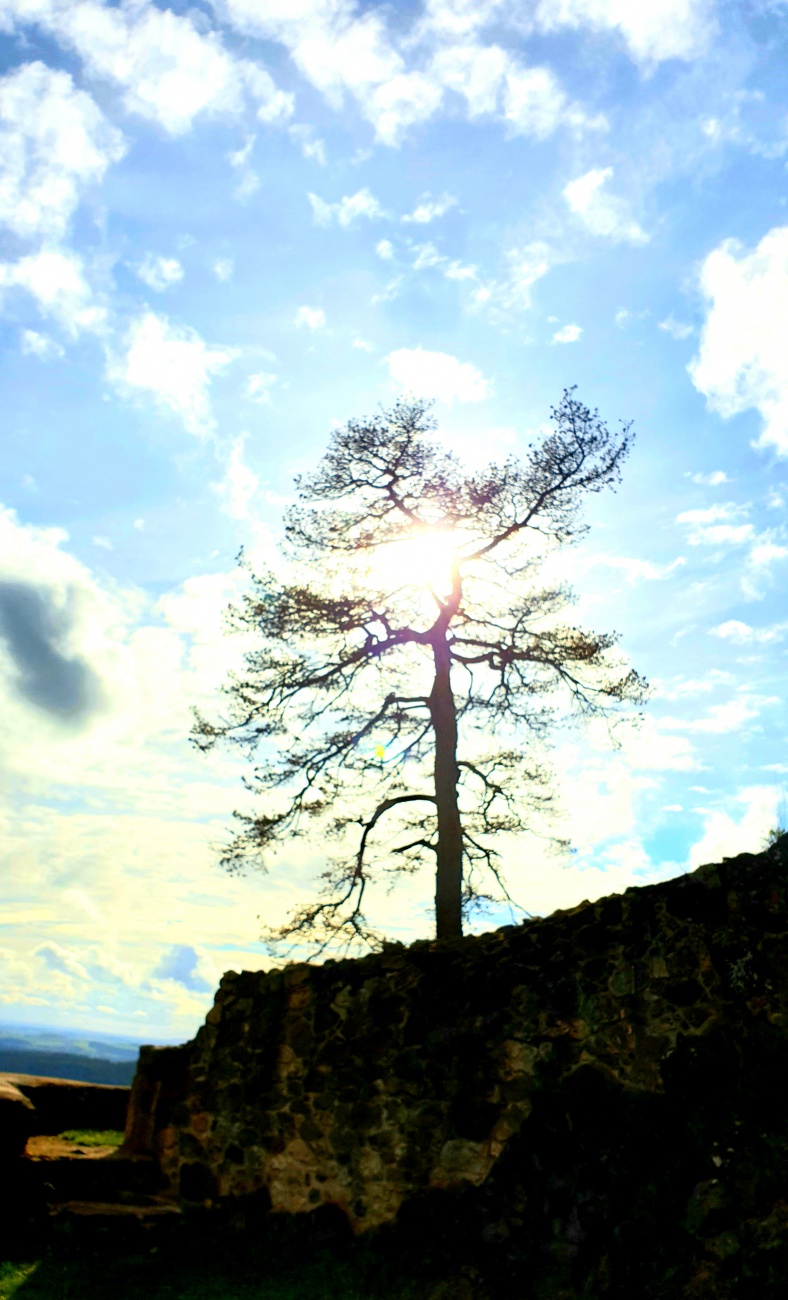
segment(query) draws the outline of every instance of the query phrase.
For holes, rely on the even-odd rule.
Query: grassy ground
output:
[[[319,1258],[285,1273],[247,1261],[186,1262],[151,1254],[65,1259],[47,1258],[37,1261],[0,1264],[0,1300],[426,1300],[435,1286],[371,1276],[370,1269],[347,1264],[330,1256]]]
[[[9,1300],[17,1294],[20,1288],[35,1272],[39,1266],[38,1262],[14,1263],[0,1263],[0,1300]]]
[[[62,1132],[58,1135],[60,1139],[78,1144],[84,1147],[113,1146],[120,1146],[124,1136],[122,1131],[108,1130],[103,1131],[95,1130],[79,1130],[73,1129]]]

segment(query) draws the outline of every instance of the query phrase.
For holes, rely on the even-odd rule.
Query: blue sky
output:
[[[188,746],[189,706],[216,708],[218,688],[241,649],[222,635],[221,612],[242,583],[233,559],[242,544],[261,561],[272,555],[294,475],[315,465],[333,427],[410,391],[433,398],[443,440],[473,465],[525,449],[569,384],[611,424],[632,419],[639,437],[619,491],[589,503],[590,534],[562,568],[579,593],[578,620],[621,633],[621,648],[654,687],[644,724],[613,751],[601,732],[560,732],[552,757],[574,854],[557,862],[536,842],[511,846],[506,860],[513,893],[538,914],[761,845],[788,787],[785,694],[788,455],[788,108],[785,91],[788,6],[781,0],[639,0],[443,0],[390,6],[346,0],[231,0],[167,6],[144,0],[0,0],[0,357],[4,413],[0,460],[0,798],[4,904],[0,918],[1,1018],[174,1039],[194,1031],[222,970],[271,964],[258,941],[260,921],[280,921],[320,868],[320,846],[285,853],[269,876],[226,877],[214,852],[240,799],[240,766],[227,756],[200,757]],[[430,881],[425,874],[376,904],[392,935],[405,940],[429,934]]]

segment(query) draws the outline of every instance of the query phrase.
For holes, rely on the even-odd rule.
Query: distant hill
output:
[[[139,1042],[113,1035],[36,1026],[0,1025],[0,1072],[35,1074],[62,1078],[84,1082],[129,1085],[134,1077],[139,1049]]]
[[[0,1074],[4,1072],[46,1076],[91,1083],[130,1085],[136,1069],[136,1061],[113,1061],[106,1059],[59,1052],[49,1052],[20,1049],[0,1049]]]

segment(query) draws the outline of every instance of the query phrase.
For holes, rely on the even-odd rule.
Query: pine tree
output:
[[[573,595],[564,585],[539,583],[546,556],[587,532],[579,517],[583,497],[616,484],[633,438],[628,425],[616,436],[568,390],[552,414],[552,430],[524,456],[471,474],[431,436],[435,425],[425,402],[408,401],[335,432],[316,472],[297,481],[298,503],[285,514],[286,577],[250,570],[250,589],[230,615],[231,627],[254,636],[255,648],[245,655],[245,670],[227,683],[228,717],[216,723],[197,715],[193,738],[202,750],[227,740],[257,753],[259,761],[246,785],[261,799],[259,813],[238,816],[242,827],[221,859],[233,871],[254,859],[265,867],[272,850],[296,836],[338,842],[315,901],[299,908],[269,939],[310,939],[320,951],[336,939],[374,944],[379,938],[365,917],[364,900],[369,883],[434,861],[436,938],[460,938],[464,914],[484,901],[509,896],[501,864],[500,837],[522,832],[551,798],[546,766],[536,758],[552,727],[569,715],[606,716],[643,699],[646,684],[616,653],[617,635],[592,633],[560,621]]]

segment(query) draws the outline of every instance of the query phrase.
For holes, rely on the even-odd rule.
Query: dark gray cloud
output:
[[[79,657],[65,655],[61,648],[72,621],[70,611],[58,609],[47,591],[17,580],[0,581],[0,636],[5,642],[18,672],[17,689],[24,698],[60,721],[81,724],[102,706],[101,680],[91,666]]]
[[[194,948],[188,945],[175,945],[164,954],[153,973],[155,977],[174,980],[190,991],[200,992],[209,991],[212,987],[197,971],[199,958]]]

